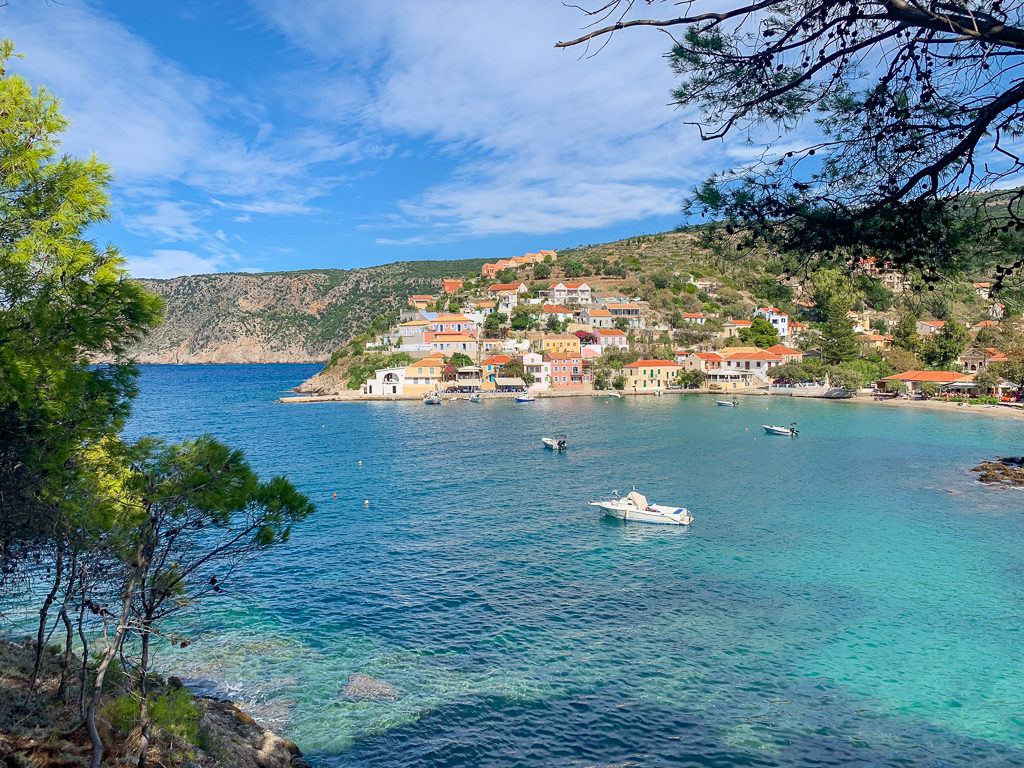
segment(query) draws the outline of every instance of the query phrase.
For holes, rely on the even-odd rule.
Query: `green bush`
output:
[[[161,740],[182,745],[198,745],[198,724],[200,712],[192,697],[186,689],[179,687],[172,687],[164,693],[149,698],[149,712],[154,737],[153,741]],[[107,722],[113,731],[123,736],[129,734],[139,723],[139,700],[135,694],[124,694],[104,705],[101,712],[101,718]]]

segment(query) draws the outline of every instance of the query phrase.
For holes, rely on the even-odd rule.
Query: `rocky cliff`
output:
[[[483,259],[468,260],[401,262],[355,270],[314,270],[251,274],[217,274],[188,276],[165,280],[139,280],[146,288],[163,297],[166,305],[165,320],[132,352],[139,363],[250,363],[322,362],[353,333],[363,330],[375,316],[400,310],[411,293],[438,293],[441,278],[479,272]]]

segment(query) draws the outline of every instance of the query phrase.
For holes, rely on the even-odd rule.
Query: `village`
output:
[[[1015,399],[1016,382],[981,376],[991,365],[1008,360],[1001,350],[968,343],[949,370],[907,369],[850,387],[787,377],[795,365],[822,361],[822,352],[803,342],[817,337],[808,328],[816,316],[813,301],[795,300],[798,317],[773,306],[759,306],[746,317],[716,317],[706,312],[679,313],[684,325],[698,332],[699,344],[675,344],[665,317],[642,298],[597,290],[585,281],[560,280],[540,289],[519,278],[519,271],[542,264],[534,273],[546,274],[559,255],[554,251],[540,251],[482,266],[479,279],[445,278],[434,293],[410,295],[395,324],[366,343],[366,349],[390,353],[402,363],[375,369],[357,388],[338,399],[401,399],[487,397],[592,395],[609,392],[656,395],[671,392],[758,393],[805,396],[850,397],[856,392],[893,396],[972,397],[989,393],[1004,400]],[[884,355],[893,343],[892,320],[870,310],[848,311],[847,320],[863,352]],[[905,289],[900,274],[878,268],[870,258],[860,268],[896,292]],[[923,342],[943,331],[946,320],[917,320],[915,332]],[[713,297],[719,285],[713,279],[691,279],[692,290]],[[971,338],[999,323],[989,318],[964,329]],[[1003,304],[989,304],[989,317],[1002,319]],[[976,283],[978,298],[987,301],[988,283]]]

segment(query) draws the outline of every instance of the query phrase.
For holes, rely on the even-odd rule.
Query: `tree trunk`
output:
[[[139,676],[139,706],[141,734],[138,768],[146,768],[147,764],[150,732],[150,722],[148,710],[148,670],[149,658],[150,624],[148,616],[143,625],[141,644],[141,654]]]
[[[58,691],[58,700],[63,702],[66,696],[72,658],[74,632],[74,628],[67,612],[67,603],[61,606],[60,617],[64,624],[65,628],[65,646],[60,676],[60,681]]]
[[[88,658],[89,645],[87,637],[84,630],[85,598],[86,593],[83,581],[82,598],[77,623],[77,627],[80,640],[82,644],[82,654],[80,674],[79,707],[80,717],[85,718],[86,714],[85,694],[87,686]]]
[[[103,745],[95,724],[95,716],[102,694],[104,681],[106,672],[117,653],[130,616],[132,598],[139,573],[142,567],[137,561],[136,569],[132,574],[122,594],[123,601],[122,610],[113,639],[107,643],[103,656],[97,668],[92,691],[86,714],[86,723],[92,746],[92,754],[88,768],[100,768],[103,754]]]
[[[49,608],[52,604],[59,589],[62,578],[63,556],[63,547],[58,543],[54,568],[55,574],[52,587],[39,611],[40,616],[36,644],[34,665],[28,688],[30,694],[35,690],[42,665],[45,647],[46,629]]]

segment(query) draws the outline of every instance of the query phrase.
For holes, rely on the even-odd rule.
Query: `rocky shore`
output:
[[[30,639],[19,643],[0,641],[0,765],[39,768],[66,768],[87,765],[92,745],[78,715],[78,688],[74,683],[60,696],[58,653],[49,648],[35,693],[27,694],[34,656],[34,645]],[[173,676],[154,688],[151,697],[175,691],[182,699],[180,720],[173,736],[155,739],[150,753],[149,765],[182,768],[308,768],[297,745],[262,726],[230,701],[190,696]],[[138,728],[117,721],[124,711],[113,696],[106,697],[96,721],[104,742],[104,765],[135,765],[138,760]]]

